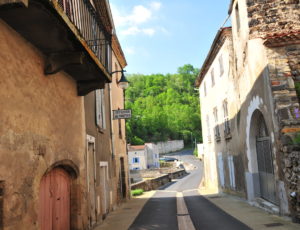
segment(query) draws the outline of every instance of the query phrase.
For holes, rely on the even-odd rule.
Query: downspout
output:
[[[113,125],[112,110],[112,96],[111,83],[110,83],[108,88],[109,92],[110,104],[109,102],[110,109],[109,107],[110,111],[110,122],[111,134],[111,138],[112,154],[112,158],[116,157],[115,156],[115,150],[114,139],[115,135],[113,129]]]

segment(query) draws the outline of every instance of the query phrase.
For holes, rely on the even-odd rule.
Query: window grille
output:
[[[214,112],[213,110],[215,123],[214,131],[215,139],[216,141],[220,141],[220,135],[218,121],[218,113],[217,108],[214,108]]]
[[[231,138],[230,122],[229,120],[228,113],[228,105],[227,100],[224,100],[223,103],[224,120],[224,133],[225,139],[227,139]]]

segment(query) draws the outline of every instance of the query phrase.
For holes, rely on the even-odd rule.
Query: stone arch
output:
[[[276,186],[274,172],[273,158],[271,137],[270,132],[263,114],[259,109],[255,109],[253,113],[251,119],[249,135],[249,146],[250,150],[249,165],[251,169],[252,185],[248,189],[252,190],[253,199],[255,197],[260,197],[273,203],[277,204],[276,191]]]
[[[264,124],[266,129],[266,131],[269,135],[269,132],[264,117],[262,113],[259,109],[256,109],[253,113],[251,119],[250,127],[249,140],[249,145],[251,154],[250,155],[249,161],[249,165],[251,165],[252,173],[258,173],[257,150],[256,147],[256,139],[258,135],[259,131],[262,127],[259,126],[262,124]]]
[[[77,165],[72,161],[70,160],[66,159],[64,160],[58,161],[51,165],[46,171],[44,175],[48,173],[55,168],[61,168],[65,170],[65,171],[69,173],[69,174],[72,178],[73,179],[77,179],[79,176],[79,169]]]

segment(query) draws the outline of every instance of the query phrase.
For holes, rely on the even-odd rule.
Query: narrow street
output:
[[[219,208],[204,197],[199,195],[198,190],[203,174],[203,163],[197,159],[192,155],[192,151],[188,151],[186,150],[177,155],[172,156],[186,163],[189,167],[188,175],[159,190],[155,194],[146,204],[138,216],[128,230],[177,230],[175,229],[184,230],[203,230],[214,230],[218,229],[227,230],[225,229],[231,230],[235,229],[242,230],[250,229],[250,228],[238,220],[228,214]],[[195,168],[193,170],[192,164]]]

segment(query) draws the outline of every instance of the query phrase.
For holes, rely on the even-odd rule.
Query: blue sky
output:
[[[209,1],[205,0],[109,0],[111,6],[118,37],[126,57],[128,64],[126,68],[127,73],[138,73],[145,74],[160,73],[164,74],[169,73],[175,73],[177,68],[186,64],[191,64],[195,67],[200,68],[209,50],[214,37],[226,18],[230,0],[213,0]]]

